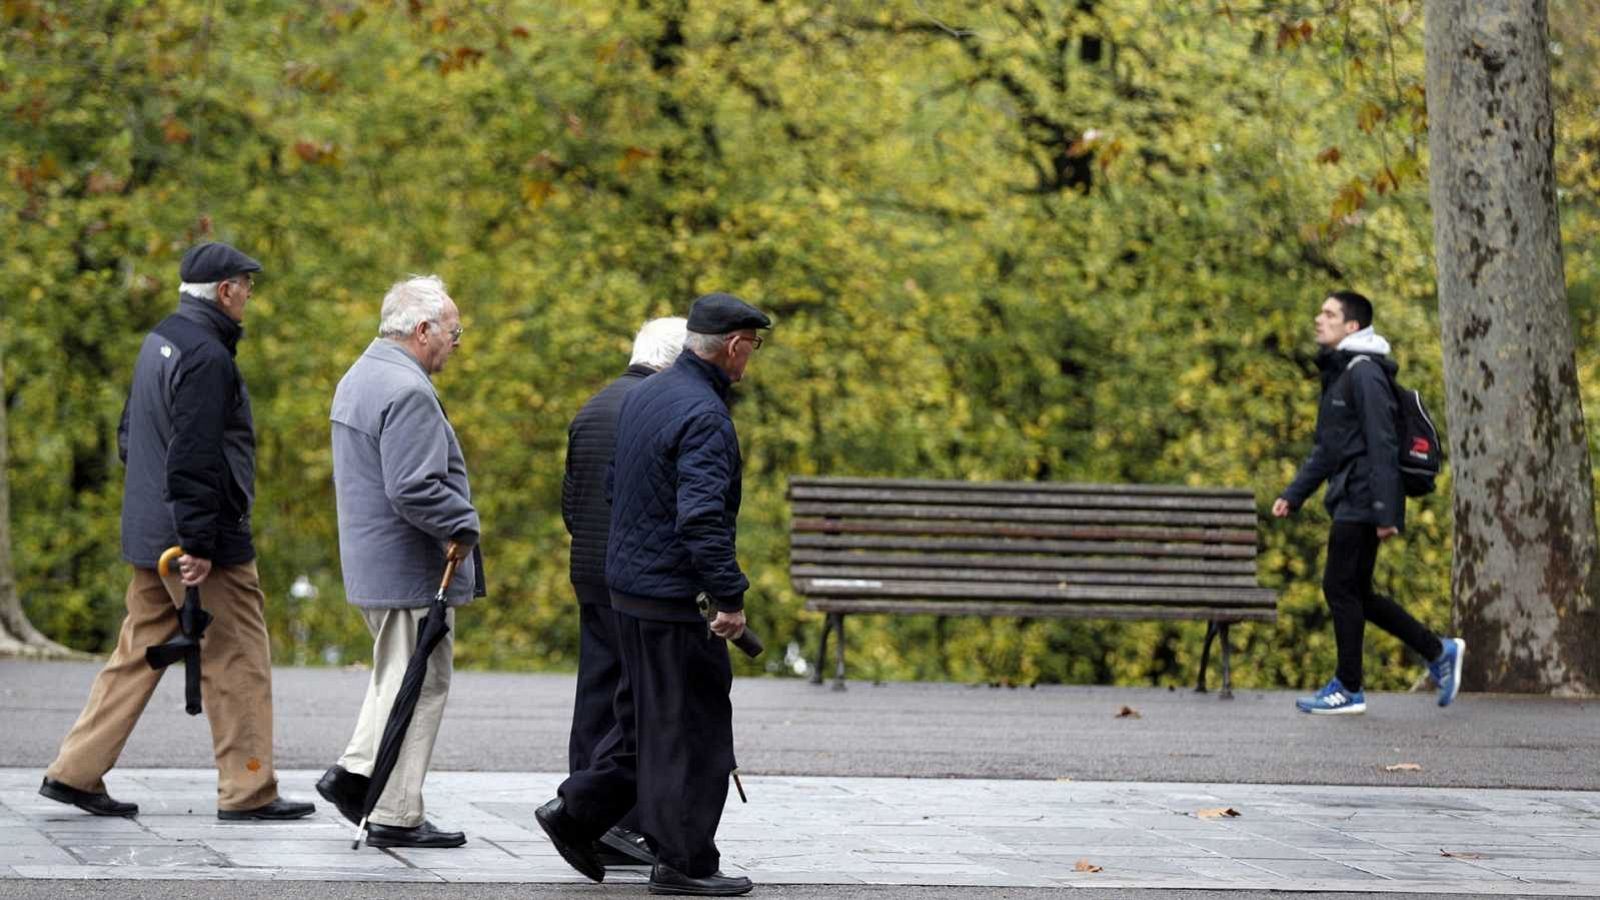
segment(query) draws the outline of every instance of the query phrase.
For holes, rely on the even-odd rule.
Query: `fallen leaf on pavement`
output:
[[[1394,764],[1384,766],[1385,771],[1392,772],[1421,772],[1423,767],[1419,764],[1406,762]]]
[[[1139,711],[1129,706],[1124,705],[1115,716],[1117,718],[1129,718],[1138,719],[1142,717]]]
[[[1466,859],[1481,859],[1484,857],[1481,854],[1469,852],[1454,852],[1442,849],[1439,854],[1443,857]]]
[[[1209,819],[1231,817],[1238,817],[1242,814],[1230,807],[1213,808],[1201,809],[1195,813],[1196,817]]]
[[[1093,864],[1086,860],[1078,860],[1074,866],[1074,870],[1079,872],[1096,873],[1103,871],[1103,867]]]

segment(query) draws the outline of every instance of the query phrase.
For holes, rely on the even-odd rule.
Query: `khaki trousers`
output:
[[[201,639],[202,701],[210,726],[218,775],[218,810],[252,810],[278,798],[272,747],[273,724],[270,647],[256,565],[252,562],[232,567],[215,567],[200,588],[201,604],[214,617]],[[82,791],[105,791],[103,777],[113,766],[166,669],[153,671],[145,660],[145,648],[168,641],[179,632],[178,612],[185,590],[177,576],[163,580],[153,569],[136,568],[125,598],[127,611],[114,652],[96,678],[82,713],[63,741],[59,754],[46,772],[47,776]]]
[[[422,791],[449,690],[453,666],[453,634],[455,610],[451,608],[445,621],[451,628],[429,658],[417,705],[392,774],[369,818],[369,822],[388,826],[415,827],[425,821]],[[374,638],[372,675],[354,733],[338,765],[350,772],[370,776],[388,719],[415,646],[420,624],[429,611],[425,608],[409,609],[365,609],[361,611]]]

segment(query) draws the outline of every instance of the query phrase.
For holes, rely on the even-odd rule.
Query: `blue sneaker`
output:
[[[1360,714],[1365,712],[1364,692],[1346,690],[1338,678],[1334,677],[1331,681],[1314,695],[1297,699],[1296,706],[1302,712],[1321,715]]]
[[[1438,658],[1427,665],[1440,693],[1437,702],[1440,707],[1450,706],[1459,690],[1464,660],[1465,642],[1458,638],[1449,638],[1442,641],[1444,649]]]

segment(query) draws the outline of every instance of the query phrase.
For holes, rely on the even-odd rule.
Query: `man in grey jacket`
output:
[[[383,300],[379,334],[338,384],[331,411],[333,459],[341,559],[347,599],[360,609],[375,640],[372,676],[355,731],[341,759],[319,780],[318,791],[353,822],[357,821],[381,738],[423,619],[449,559],[471,560],[459,567],[446,594],[453,629],[455,608],[484,595],[479,516],[472,503],[463,453],[429,376],[443,368],[462,337],[458,309],[437,276],[415,276],[394,285]],[[425,819],[421,792],[447,697],[452,668],[453,640],[448,633],[428,660],[427,676],[393,774],[368,820],[367,844],[376,847],[456,847],[466,843],[464,834],[439,830]]]

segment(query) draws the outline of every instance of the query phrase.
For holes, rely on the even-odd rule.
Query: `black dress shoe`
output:
[[[648,866],[656,863],[655,854],[646,837],[641,833],[619,826],[614,826],[595,842],[595,855],[602,865],[608,868],[623,866]]]
[[[419,825],[411,827],[391,826],[368,822],[365,843],[370,847],[381,848],[404,847],[419,848],[451,848],[463,846],[467,842],[464,833],[458,831],[450,832],[438,830],[431,822],[425,821]]]
[[[47,798],[70,805],[97,816],[122,817],[135,817],[138,812],[138,804],[116,801],[104,792],[90,792],[77,789],[48,777],[44,777],[39,793]]]
[[[577,823],[566,813],[562,799],[558,796],[536,810],[536,819],[564,860],[581,874],[595,882],[604,882],[605,870],[593,853],[593,842],[578,835]]]
[[[219,810],[217,814],[218,819],[227,821],[250,820],[291,820],[307,817],[315,811],[315,805],[309,802],[289,801],[280,797],[262,806],[247,810]]]
[[[316,789],[322,798],[335,806],[340,813],[353,824],[359,824],[362,817],[362,810],[370,781],[369,777],[349,772],[340,766],[334,765],[327,770],[316,785]]]
[[[699,878],[690,877],[657,861],[652,871],[647,891],[652,894],[706,896],[736,896],[750,892],[754,885],[748,878],[741,876],[727,876],[718,871],[711,875]]]

